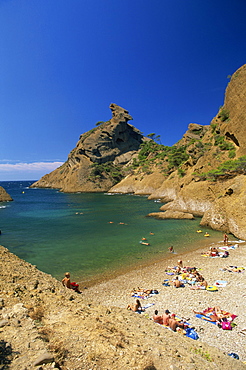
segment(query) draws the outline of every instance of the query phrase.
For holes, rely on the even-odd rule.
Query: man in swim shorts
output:
[[[155,310],[153,317],[153,321],[156,323],[163,324],[163,317],[159,315],[158,314],[158,310]]]
[[[165,310],[165,312],[162,317],[163,321],[163,325],[168,326],[169,326],[170,315],[170,311],[169,310]]]

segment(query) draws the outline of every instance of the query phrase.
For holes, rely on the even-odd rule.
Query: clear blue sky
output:
[[[246,0],[65,0],[0,0],[0,169],[0,180],[34,180],[49,172],[66,160],[69,153],[76,145],[80,135],[94,127],[96,122],[111,119],[109,104],[113,102],[127,109],[134,119],[131,123],[146,135],[153,132],[161,136],[162,144],[171,146],[178,141],[187,129],[189,123],[209,124],[223,103],[225,89],[229,81],[227,77],[246,62],[246,20]]]

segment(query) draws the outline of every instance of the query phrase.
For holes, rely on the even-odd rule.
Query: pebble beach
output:
[[[218,348],[227,354],[231,353],[235,353],[239,356],[240,360],[246,363],[246,326],[245,307],[246,299],[245,284],[246,270],[243,272],[230,272],[223,269],[227,266],[235,266],[246,267],[246,242],[242,241],[237,242],[229,240],[228,246],[236,246],[236,249],[229,249],[229,256],[226,258],[215,257],[217,258],[204,257],[202,252],[207,252],[212,245],[218,248],[225,246],[222,241],[215,244],[209,244],[209,239],[207,246],[188,253],[179,254],[171,253],[169,258],[158,262],[148,266],[141,267],[125,274],[83,290],[83,283],[81,283],[82,293],[85,297],[95,301],[99,304],[110,307],[114,306],[126,309],[127,305],[135,302],[136,298],[132,297],[131,293],[133,289],[140,288],[157,290],[158,294],[153,295],[146,299],[140,299],[142,306],[149,304],[154,304],[141,313],[151,320],[155,310],[159,310],[159,314],[163,314],[166,309],[180,317],[188,320],[190,326],[195,328],[199,336],[198,340]],[[199,290],[191,290],[189,284],[185,284],[184,288],[173,288],[172,281],[175,276],[167,274],[165,270],[176,265],[180,258],[183,262],[183,266],[196,267],[208,283],[209,286],[214,286],[216,280],[221,280],[226,281],[226,287],[218,287],[217,291]],[[200,312],[210,307],[214,307],[218,305],[221,309],[237,316],[234,320],[236,326],[231,330],[224,330],[213,324],[196,317],[194,311]],[[170,282],[169,286],[163,286],[164,279]],[[153,323],[153,330],[157,324]],[[181,335],[178,333],[173,333],[173,335]],[[164,331],[168,329],[163,327]]]

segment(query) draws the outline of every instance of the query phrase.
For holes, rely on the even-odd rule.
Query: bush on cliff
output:
[[[224,162],[215,169],[209,171],[205,173],[198,174],[194,173],[194,175],[197,175],[202,180],[206,180],[215,181],[220,178],[220,179],[225,178],[234,177],[240,174],[246,175],[246,156],[243,156],[235,160],[229,160]]]

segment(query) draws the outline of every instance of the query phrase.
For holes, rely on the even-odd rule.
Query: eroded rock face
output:
[[[8,194],[4,188],[0,186],[0,202],[11,201],[13,200],[9,194]]]
[[[123,165],[129,162],[134,155],[139,150],[140,146],[144,139],[142,133],[127,122],[132,119],[127,110],[115,104],[111,104],[110,108],[112,112],[112,118],[108,121],[102,123],[92,130],[81,135],[75,149],[71,151],[66,162],[59,168],[49,174],[42,177],[39,181],[32,185],[32,187],[46,187],[59,188],[64,191],[69,192],[81,191],[84,192],[97,192],[108,191],[114,184],[111,178],[104,172],[98,182],[96,176],[91,176],[92,171],[90,167],[94,164],[104,164],[111,161],[114,165]]]
[[[75,154],[77,161],[81,155],[87,156],[92,162],[103,163],[116,160],[117,157],[122,157],[122,163],[125,163],[130,160],[124,154],[137,151],[142,141],[142,136],[139,131],[134,128],[133,126],[128,124],[128,121],[133,119],[126,110],[114,104],[110,104],[110,108],[112,112],[112,119],[108,122],[102,124],[89,135],[87,133],[81,136],[80,141],[78,142]]]

